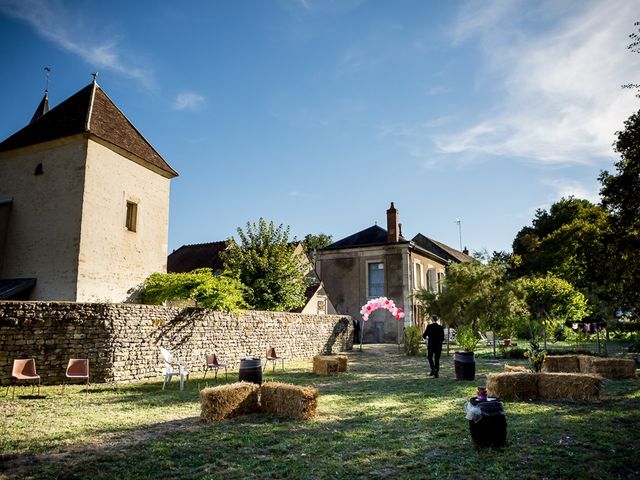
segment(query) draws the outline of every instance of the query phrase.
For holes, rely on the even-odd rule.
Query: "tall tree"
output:
[[[607,236],[609,229],[609,216],[607,210],[586,200],[569,197],[554,203],[549,210],[539,209],[536,213],[531,226],[524,227],[517,235],[513,243],[513,258],[509,265],[515,277],[528,276],[545,276],[550,273],[569,282],[581,291],[589,300],[590,304],[604,316],[613,312],[613,290],[611,286],[611,262],[607,250]]]
[[[616,152],[620,154],[620,160],[614,164],[616,172],[612,174],[604,170],[599,178],[602,185],[601,194],[603,206],[610,212],[611,233],[608,237],[608,244],[611,248],[611,258],[617,260],[611,265],[617,280],[616,297],[621,308],[640,315],[640,111],[634,114],[626,121],[624,130],[617,133],[617,140],[614,145]]]
[[[332,243],[332,236],[324,233],[320,233],[316,235],[312,234],[306,234],[302,242],[305,250],[310,257],[312,257],[314,252],[323,248],[324,248]]]
[[[237,228],[238,240],[230,239],[228,249],[221,254],[226,270],[246,285],[245,300],[252,308],[270,311],[289,311],[304,305],[306,288],[304,258],[293,254],[297,244],[289,242],[289,227],[277,226],[272,221],[268,223],[261,217],[257,223],[247,222],[245,230]]]
[[[558,323],[563,323],[567,321],[580,321],[590,313],[585,296],[574,288],[569,282],[550,274],[548,276],[522,279],[522,285],[526,293],[526,299],[532,319],[540,323],[544,328],[544,346],[546,350],[546,332],[548,328]]]

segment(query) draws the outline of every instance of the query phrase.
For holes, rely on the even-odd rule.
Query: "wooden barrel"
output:
[[[477,406],[481,410],[482,414],[481,418],[476,422],[475,420],[469,420],[469,428],[472,439],[475,444],[482,447],[502,447],[506,444],[507,428],[506,419],[503,402],[498,398],[491,400],[481,401],[476,398],[471,398],[470,402],[473,406]]]
[[[252,358],[254,359],[243,359],[240,361],[239,374],[239,380],[253,383],[261,385],[262,381],[262,363],[260,359]]]
[[[473,352],[459,351],[454,352],[454,364],[456,380],[467,380],[471,381],[475,379],[475,358]]]

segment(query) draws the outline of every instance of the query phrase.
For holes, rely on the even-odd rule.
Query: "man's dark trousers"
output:
[[[431,370],[432,373],[437,374],[439,371],[440,360],[442,349],[442,342],[437,344],[428,344],[427,352],[428,354],[428,359]],[[435,355],[435,361],[433,360]]]

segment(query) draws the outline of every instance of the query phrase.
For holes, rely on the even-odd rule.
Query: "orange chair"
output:
[[[219,363],[218,359],[216,354],[207,354],[206,356],[205,373],[203,379],[204,380],[209,369],[214,369],[215,373],[214,380],[217,380],[217,374],[219,368],[225,368],[225,381],[227,378],[227,364],[223,364]]]
[[[38,390],[38,394],[39,396],[40,377],[36,372],[36,368],[35,359],[32,358],[28,359],[14,359],[11,377],[12,383],[13,384],[12,399],[15,397],[15,386],[16,382],[25,382],[37,380]],[[35,385],[33,383],[32,388],[32,395]]]
[[[263,370],[266,369],[267,363],[268,362],[272,362],[273,366],[273,370],[275,373],[275,367],[277,362],[281,360],[283,372],[284,370],[284,362],[285,358],[277,356],[276,351],[274,347],[269,347],[266,352],[266,361]]]
[[[78,380],[85,380],[87,388],[86,390],[88,393],[89,381],[89,359],[70,359],[66,371],[65,376],[67,379]],[[66,381],[63,385],[63,392],[66,385]]]

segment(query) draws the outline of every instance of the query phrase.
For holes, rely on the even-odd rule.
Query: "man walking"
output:
[[[430,376],[439,377],[439,367],[442,348],[442,344],[444,340],[444,328],[437,323],[438,319],[434,314],[431,318],[432,323],[428,325],[423,335],[423,339],[427,339],[427,351],[429,364],[431,369]]]

